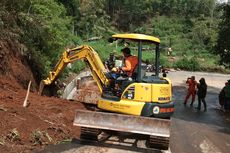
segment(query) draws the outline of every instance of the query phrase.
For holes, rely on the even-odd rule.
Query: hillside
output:
[[[1,115],[0,124],[0,152],[4,153],[11,152],[30,152],[44,148],[48,144],[55,144],[65,140],[67,141],[79,137],[79,129],[73,126],[74,113],[76,109],[84,109],[83,105],[52,97],[37,96],[36,85],[32,73],[28,64],[22,56],[18,54],[17,46],[13,42],[1,41],[1,59],[0,66],[1,70],[0,81],[0,117]],[[29,107],[25,108],[22,106],[25,98],[27,85],[30,80],[32,80],[32,88],[28,99]]]
[[[109,57],[110,52],[114,50],[116,44],[110,45],[106,42],[107,38],[115,33],[143,33],[161,38],[161,66],[179,68],[184,70],[199,71],[213,71],[230,72],[226,69],[229,62],[229,25],[229,4],[225,5],[226,12],[215,0],[192,1],[183,0],[179,1],[139,0],[116,1],[112,0],[103,1],[73,0],[66,1],[62,0],[23,0],[19,1],[11,0],[0,1],[0,2],[0,117],[0,152],[6,153],[11,152],[33,152],[42,149],[48,144],[57,144],[63,141],[69,141],[73,138],[79,138],[79,128],[73,126],[74,113],[76,109],[86,109],[82,104],[72,102],[52,97],[40,96],[37,95],[38,83],[47,76],[48,72],[53,68],[65,48],[76,46],[83,44],[88,44],[94,48],[103,60]],[[22,107],[29,81],[33,81],[29,97],[29,106],[26,108]],[[78,72],[84,68],[84,64],[76,62],[71,69],[63,72],[64,76],[70,72]],[[144,60],[153,60],[150,52],[143,55]],[[168,56],[167,51],[170,46],[173,50],[172,55]],[[90,41],[90,38],[103,38],[96,41]],[[218,42],[219,50],[215,51],[215,47]],[[219,30],[223,36],[218,38]]]

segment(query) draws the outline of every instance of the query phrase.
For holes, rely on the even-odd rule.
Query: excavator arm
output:
[[[80,59],[87,63],[91,71],[92,75],[98,86],[101,93],[102,93],[103,87],[109,84],[109,81],[106,76],[107,71],[102,62],[96,51],[91,47],[86,45],[83,45],[81,46],[69,49],[63,52],[62,56],[58,62],[57,63],[53,70],[49,72],[49,77],[48,75],[47,79],[41,81],[39,87],[39,95],[41,95],[44,87],[45,85],[49,85],[53,83],[57,78],[63,70],[67,65],[67,64],[72,63]]]

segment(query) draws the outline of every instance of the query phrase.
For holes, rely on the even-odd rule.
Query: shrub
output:
[[[48,143],[47,140],[50,142],[54,141],[53,140],[50,136],[46,131],[41,131],[38,129],[36,129],[36,130],[32,132],[31,137],[31,141],[33,144],[34,145],[40,144],[38,145],[46,144]]]
[[[193,71],[197,71],[200,70],[200,66],[196,58],[190,58],[192,59],[184,58],[179,60],[172,66],[175,68],[179,68],[185,70]]]
[[[0,145],[4,145],[5,143],[5,141],[3,137],[0,137]]]
[[[7,136],[8,140],[9,138],[11,142],[16,141],[21,141],[20,135],[17,129],[15,127],[14,130],[13,128]]]

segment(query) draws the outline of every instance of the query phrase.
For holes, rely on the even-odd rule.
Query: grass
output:
[[[14,130],[13,128],[7,136],[8,139],[10,139],[10,141],[20,141],[21,140],[20,135],[17,129],[15,127]]]
[[[31,139],[33,140],[31,140],[34,145],[40,144],[41,146],[42,142],[42,137],[43,135],[41,131],[40,130],[36,130],[32,132]]]
[[[53,142],[53,140],[48,133],[49,132],[43,131],[39,131],[41,130],[37,129],[33,131],[31,135],[31,143],[32,141],[33,145],[37,145],[37,144],[41,145],[43,144],[47,144],[47,141],[46,140],[50,141],[48,142]]]
[[[160,58],[160,63],[163,67],[174,68],[179,68],[184,70],[199,71],[210,71],[208,72],[216,71],[224,73],[229,73],[230,70],[226,69],[218,64],[219,57],[211,53],[204,49],[200,48],[198,44],[192,45],[192,41],[184,36],[180,34],[175,35],[171,37],[172,43],[172,47],[173,51],[171,57],[175,60],[169,60],[167,53],[168,38],[164,37],[161,41],[160,50],[161,53]],[[110,53],[115,52],[115,55],[122,55],[120,49],[124,47],[122,42],[116,42],[112,43],[106,42],[105,38],[100,40],[88,42],[84,42],[81,44],[86,44],[94,48],[94,50],[98,53],[100,58],[104,61],[108,58]],[[143,48],[152,48],[147,51],[143,51],[142,57],[143,61],[149,60],[153,65],[155,62],[155,45],[145,45],[144,43]],[[85,64],[80,61],[76,61],[72,67],[72,71],[77,72],[85,68]],[[138,44],[132,42],[130,45],[131,51],[132,49],[132,54],[137,55],[137,46],[133,47]]]
[[[0,145],[4,145],[5,143],[5,141],[3,137],[0,137]]]
[[[57,144],[62,144],[69,143],[73,140],[71,139],[63,139],[65,140],[58,141]]]

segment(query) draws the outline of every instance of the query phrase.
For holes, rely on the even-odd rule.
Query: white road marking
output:
[[[162,151],[162,153],[171,153],[170,147],[168,150]]]
[[[208,140],[204,140],[200,145],[200,146],[202,153],[221,153],[221,152],[212,142]]]

